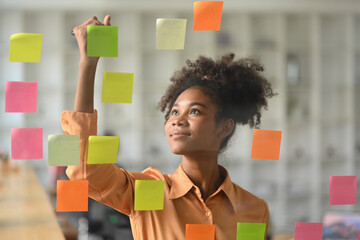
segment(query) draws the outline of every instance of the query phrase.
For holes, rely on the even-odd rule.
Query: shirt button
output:
[[[204,214],[208,217],[212,214],[210,213],[212,212],[208,211]]]

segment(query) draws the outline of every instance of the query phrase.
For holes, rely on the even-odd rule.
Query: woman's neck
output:
[[[199,153],[195,153],[184,155],[182,159],[182,167],[184,171],[196,186],[200,189],[201,195],[204,201],[219,188],[223,181],[223,177],[220,172],[218,162],[217,163],[218,153],[216,152],[203,152]]]

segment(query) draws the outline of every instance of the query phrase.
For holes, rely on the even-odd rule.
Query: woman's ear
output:
[[[235,125],[234,120],[230,118],[222,120],[221,127],[221,135],[222,139],[226,138],[228,136],[233,132]]]

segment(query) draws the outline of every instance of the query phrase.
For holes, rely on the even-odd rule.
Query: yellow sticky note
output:
[[[116,136],[89,136],[88,153],[87,160],[87,164],[105,164],[116,163],[119,149],[120,137]]]
[[[118,26],[107,26],[91,25],[87,25],[87,56],[92,57],[118,57]]]
[[[106,102],[127,103],[132,103],[133,81],[133,73],[106,72],[105,73],[104,71],[103,76],[102,102]]]
[[[10,40],[9,61],[12,62],[40,62],[41,55],[42,39],[43,35],[41,34],[29,33],[18,33],[12,35]]]
[[[266,223],[250,223],[238,222],[237,225],[237,236],[236,240],[250,240],[248,239],[255,240],[263,240],[265,236],[266,228]]]
[[[80,165],[80,135],[48,135],[48,162],[49,166],[63,166],[76,165]]]
[[[186,30],[186,26],[187,20],[185,19],[165,19],[161,18],[163,19],[157,19],[156,24],[156,49],[163,50],[169,50],[174,49],[172,50],[184,49]]]
[[[164,191],[165,181],[157,180],[135,180],[135,193],[134,199],[135,197],[134,205],[134,210],[138,211],[155,210],[163,210],[164,206]]]

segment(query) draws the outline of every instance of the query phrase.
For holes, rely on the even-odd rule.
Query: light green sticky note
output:
[[[133,83],[133,73],[128,73],[108,72],[104,72],[103,75],[102,101],[103,102],[129,103],[132,103]]]
[[[12,62],[40,62],[41,54],[42,40],[43,36],[42,34],[30,33],[16,33],[18,34],[13,34],[10,39],[9,61]]]
[[[163,210],[164,204],[164,191],[165,181],[159,180],[135,180],[135,193],[134,210],[138,211],[155,210]]]
[[[49,166],[63,166],[76,165],[80,165],[80,139],[79,135],[48,135],[48,160]]]
[[[89,136],[88,153],[87,160],[87,164],[105,164],[116,163],[119,149],[120,137],[118,136]]]
[[[92,57],[118,57],[118,26],[105,26],[91,25],[87,25],[87,56]]]
[[[237,225],[237,236],[236,240],[264,240],[265,236],[266,227],[266,223],[248,223],[238,222]]]
[[[165,19],[161,18],[163,19],[157,19],[156,24],[156,49],[161,50],[175,50],[184,49],[185,41],[186,30],[186,26],[187,20],[185,19]]]

